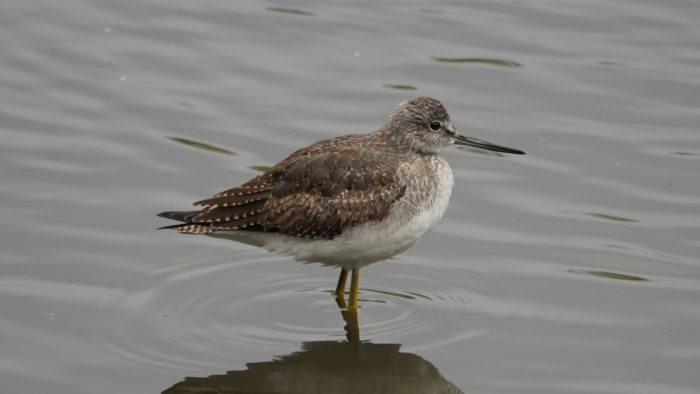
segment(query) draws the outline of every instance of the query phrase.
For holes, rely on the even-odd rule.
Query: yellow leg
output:
[[[351,284],[349,301],[348,310],[352,310],[357,311],[357,298],[358,294],[359,276],[359,270],[360,269],[356,268],[352,270]]]
[[[336,296],[340,296],[344,295],[345,288],[346,284],[347,274],[348,273],[346,269],[342,268],[340,274],[336,288],[335,293]]]
[[[338,307],[342,309],[346,308],[346,304],[344,296],[345,289],[347,276],[348,271],[343,268],[342,267],[336,288],[335,293],[335,299]]]

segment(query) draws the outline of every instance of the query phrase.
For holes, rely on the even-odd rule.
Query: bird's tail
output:
[[[193,223],[192,218],[200,211],[167,211],[156,214],[157,216],[182,222],[177,224],[165,226],[157,229],[173,229],[179,232],[184,233],[203,234],[212,232],[210,225],[205,223]]]
[[[166,211],[157,214],[157,216],[165,218],[182,222],[190,222],[192,217],[200,211]]]

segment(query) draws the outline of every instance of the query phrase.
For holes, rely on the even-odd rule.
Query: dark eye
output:
[[[442,127],[442,123],[438,121],[434,121],[430,122],[429,126],[432,131],[439,131]]]

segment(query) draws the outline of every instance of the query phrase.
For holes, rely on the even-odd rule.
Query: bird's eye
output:
[[[430,121],[429,128],[433,131],[439,131],[442,127],[442,123],[438,121],[432,121],[431,123]]]

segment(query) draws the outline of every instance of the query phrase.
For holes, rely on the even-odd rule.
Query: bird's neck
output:
[[[426,143],[420,139],[415,137],[413,133],[403,131],[397,132],[390,127],[385,127],[377,131],[377,136],[386,142],[393,150],[408,153],[412,153],[420,155],[438,155],[441,148]]]

